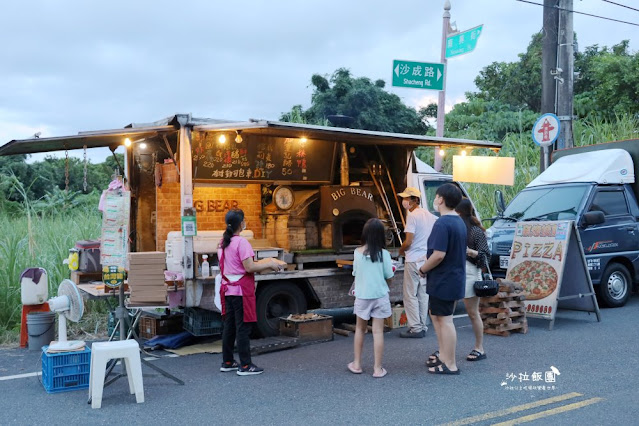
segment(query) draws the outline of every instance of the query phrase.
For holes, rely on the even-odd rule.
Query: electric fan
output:
[[[58,313],[59,317],[58,337],[58,341],[50,345],[49,349],[52,351],[70,351],[80,349],[85,346],[85,342],[77,340],[71,341],[67,341],[67,319],[74,322],[78,322],[82,316],[84,307],[83,301],[78,289],[74,282],[68,279],[63,280],[58,289],[58,296],[51,298],[48,302],[51,311]]]

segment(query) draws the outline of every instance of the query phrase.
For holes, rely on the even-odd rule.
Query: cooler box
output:
[[[172,231],[167,234],[167,239],[165,243],[166,265],[168,271],[177,272],[182,272],[183,244],[181,231]],[[219,242],[222,238],[224,231],[198,231],[197,236],[193,237],[195,253],[201,253],[216,254]],[[243,230],[240,235],[252,241],[254,235],[252,230]],[[213,260],[209,258],[209,263]]]
[[[84,240],[76,242],[76,247],[79,251],[79,266],[78,270],[81,272],[101,272],[102,268],[100,261],[100,240]]]

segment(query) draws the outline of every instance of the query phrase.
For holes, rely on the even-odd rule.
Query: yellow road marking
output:
[[[577,409],[599,402],[603,400],[603,398],[596,397],[590,399],[562,406],[518,418],[508,421],[495,424],[492,426],[507,426],[516,425],[536,420],[542,418]]]
[[[458,426],[465,425],[488,420],[499,417],[502,417],[511,414],[554,403],[577,397],[583,396],[582,394],[574,392],[529,403],[479,415],[470,417],[446,424],[446,426]]]

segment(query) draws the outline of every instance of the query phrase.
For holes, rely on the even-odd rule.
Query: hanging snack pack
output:
[[[100,272],[102,269],[100,261],[100,240],[84,240],[76,242],[76,247],[79,251],[79,271],[84,272]]]

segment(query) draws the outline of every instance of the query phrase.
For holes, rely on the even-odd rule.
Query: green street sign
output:
[[[441,91],[444,87],[444,64],[438,63],[426,63],[398,60],[393,60],[393,67],[392,86],[411,88],[416,88]]]
[[[450,58],[472,52],[475,48],[477,44],[477,41],[483,29],[483,24],[465,31],[453,34],[446,38],[446,50],[445,57]]]

